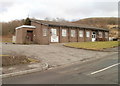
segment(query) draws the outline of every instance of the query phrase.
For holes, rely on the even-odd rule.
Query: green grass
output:
[[[106,41],[102,42],[84,42],[70,43],[64,45],[66,46],[76,48],[90,49],[95,50],[102,50],[108,48],[117,47],[115,46],[120,46],[120,41],[118,44],[118,41]]]

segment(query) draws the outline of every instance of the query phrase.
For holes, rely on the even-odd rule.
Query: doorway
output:
[[[51,42],[59,42],[59,40],[57,34],[57,29],[53,29],[52,27],[51,32]]]
[[[96,32],[92,32],[92,42],[96,41]]]
[[[33,31],[31,30],[27,30],[27,41],[28,43],[32,43],[33,41]]]

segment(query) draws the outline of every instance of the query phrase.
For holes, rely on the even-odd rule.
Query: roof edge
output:
[[[34,26],[27,25],[23,25],[18,27],[14,28],[16,29],[25,28],[37,28]]]

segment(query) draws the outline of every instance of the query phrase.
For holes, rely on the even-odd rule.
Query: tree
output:
[[[15,28],[24,24],[24,20],[23,19],[21,20],[15,20],[8,22],[1,22],[2,26],[2,30],[0,31],[2,31],[2,35],[11,35],[15,34]]]
[[[24,25],[31,25],[31,20],[28,18],[27,17],[24,23]]]

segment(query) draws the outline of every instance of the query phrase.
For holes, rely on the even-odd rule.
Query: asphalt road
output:
[[[118,53],[111,55],[103,58],[92,61],[82,63],[78,63],[69,65],[47,70],[42,72],[38,72],[24,75],[12,77],[6,78],[3,79],[3,84],[117,84],[118,82]]]

